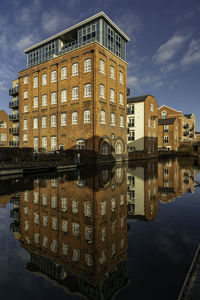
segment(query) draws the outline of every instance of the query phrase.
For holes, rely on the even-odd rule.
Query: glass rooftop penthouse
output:
[[[55,57],[74,50],[90,43],[94,41],[98,42],[126,62],[126,42],[131,41],[115,24],[103,11],[97,14],[67,29],[55,35],[32,46],[28,48],[24,51],[27,55],[27,67],[29,68],[49,60]]]

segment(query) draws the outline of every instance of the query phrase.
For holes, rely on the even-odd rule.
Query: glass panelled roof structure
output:
[[[130,39],[103,11],[67,29],[57,34],[34,45],[28,48],[24,51],[27,55],[27,67],[29,68],[49,60],[53,58],[76,49],[93,42],[96,41],[112,52],[126,62],[126,44]]]

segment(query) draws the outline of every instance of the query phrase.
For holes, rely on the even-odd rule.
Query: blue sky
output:
[[[200,0],[125,0],[121,1],[107,0],[59,0],[55,1],[49,0],[25,0],[1,0],[0,22],[0,108],[9,112],[8,105],[9,99],[8,90],[12,84],[12,80],[18,77],[18,71],[26,68],[26,56],[23,51],[27,47],[64,29],[100,11],[104,11],[131,39],[127,46],[128,76],[128,86],[131,90],[131,96],[135,96],[148,93],[155,96],[160,106],[165,104],[185,113],[194,113],[196,118],[196,129],[200,131],[200,106],[199,102],[200,84]]]

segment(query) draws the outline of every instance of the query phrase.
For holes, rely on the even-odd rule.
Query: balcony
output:
[[[133,115],[134,114],[134,110],[129,108],[127,110],[127,115]]]
[[[12,121],[19,121],[19,114],[11,114],[13,115],[9,115],[9,120]]]
[[[14,135],[15,134],[19,134],[19,127],[12,127],[14,128],[9,128],[9,133]]]
[[[9,108],[18,108],[19,106],[19,100],[17,100],[9,102]]]
[[[19,86],[15,86],[17,87],[14,87],[10,89],[9,90],[9,94],[10,96],[14,96],[18,94],[19,92]]]
[[[134,123],[133,122],[129,122],[131,123],[128,123],[128,127],[134,127]]]
[[[182,127],[185,129],[189,128],[189,124],[186,124]]]
[[[9,141],[9,146],[14,147],[18,147],[19,145],[19,141]]]

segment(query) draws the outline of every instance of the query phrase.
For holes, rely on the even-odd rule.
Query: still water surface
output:
[[[21,178],[0,178],[0,287],[1,299],[112,299],[129,299],[176,300],[200,240],[200,178],[200,170],[198,162],[174,159],[161,161],[151,160],[129,164],[129,166],[117,166],[102,167],[98,170],[81,170],[74,172],[43,174]]]

